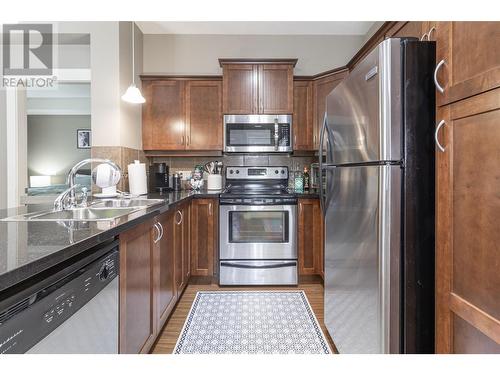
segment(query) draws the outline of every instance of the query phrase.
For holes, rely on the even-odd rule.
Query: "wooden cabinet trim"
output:
[[[289,64],[294,68],[298,60],[297,58],[219,58],[218,60],[221,67],[228,64],[233,65],[239,65],[258,64],[262,65],[267,64]]]
[[[500,345],[500,321],[463,299],[454,293],[451,293],[450,298],[450,309],[456,314]]]

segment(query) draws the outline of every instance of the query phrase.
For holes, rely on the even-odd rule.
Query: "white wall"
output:
[[[142,118],[141,105],[128,103],[121,100],[119,101],[120,109],[120,145],[135,149],[142,149]],[[119,29],[119,90],[121,96],[132,83],[132,47],[131,43],[132,33],[131,22],[120,22]],[[142,72],[143,68],[143,35],[139,28],[135,25],[135,54],[134,58],[135,64],[135,83],[140,89],[141,83],[139,76]]]
[[[69,171],[77,162],[90,157],[90,149],[79,149],[77,146],[77,129],[89,129],[91,122],[90,116],[86,115],[82,116],[52,115],[30,115],[28,118],[27,142],[28,148],[28,175],[51,175],[53,184],[64,182]]]
[[[121,96],[131,82],[131,22],[59,22],[57,32],[62,33],[90,33],[91,99],[92,146],[123,146],[138,149],[142,148],[141,133],[141,106],[122,103]],[[136,41],[135,58],[138,65],[136,71],[138,76],[142,71],[142,34],[136,26]]]
[[[359,49],[363,44],[364,36],[308,35],[171,35],[144,34],[144,73],[187,74],[222,74],[217,59],[221,57],[230,58],[259,58],[299,58],[294,74],[299,75],[311,75],[345,65]]]
[[[5,90],[0,90],[0,209],[7,208],[7,186],[8,182],[6,177],[7,175],[7,156],[6,151],[7,147],[6,142],[7,131],[6,112],[6,94]]]

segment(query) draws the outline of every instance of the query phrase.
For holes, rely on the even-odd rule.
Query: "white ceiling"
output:
[[[144,34],[222,34],[245,35],[365,35],[374,22],[368,21],[325,21],[311,22],[291,21],[261,22],[257,21],[227,22],[213,21],[215,22],[189,22],[169,21],[163,22],[145,21],[136,23]]]

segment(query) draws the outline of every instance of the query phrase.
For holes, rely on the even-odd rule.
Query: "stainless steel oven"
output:
[[[296,205],[261,205],[252,203],[248,205],[220,205],[220,259],[292,259],[297,257],[296,242]]]
[[[241,152],[248,153],[250,152],[289,153],[293,151],[292,141],[292,115],[224,115],[224,152]]]
[[[288,167],[227,167],[226,172],[226,190],[220,195],[219,216],[219,285],[297,285],[297,246],[296,242],[297,208],[297,198],[287,190]]]

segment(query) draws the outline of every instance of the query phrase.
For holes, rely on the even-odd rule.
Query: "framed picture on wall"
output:
[[[91,148],[91,130],[89,129],[77,129],[77,148],[80,149],[86,149]]]

